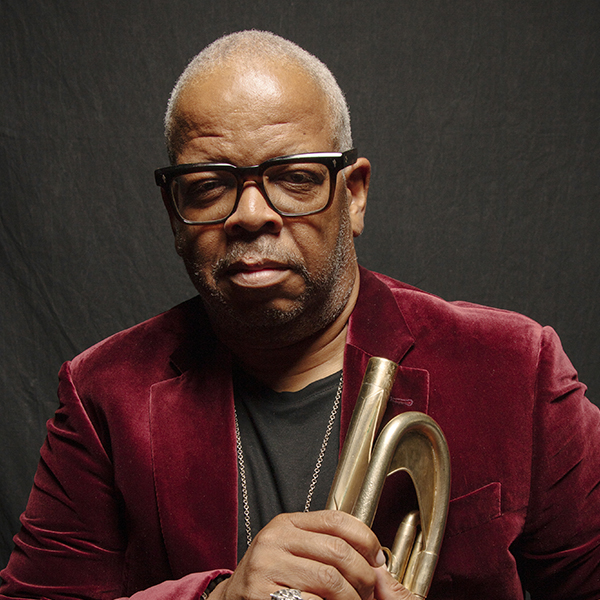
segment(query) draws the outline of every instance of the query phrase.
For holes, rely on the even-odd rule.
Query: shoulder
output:
[[[148,384],[178,375],[186,367],[179,362],[185,362],[194,352],[202,351],[203,346],[213,344],[213,337],[199,298],[195,297],[176,306],[165,312],[132,327],[117,333],[94,345],[77,356],[70,362],[69,369],[74,382],[84,386],[93,383],[100,386],[104,382],[122,382],[125,386],[129,380],[138,386]],[[179,355],[183,356],[181,361],[176,360]]]
[[[543,333],[543,326],[525,315],[512,311],[465,301],[449,301],[411,285],[401,282],[382,274],[369,272],[391,292],[411,331],[416,338],[436,333],[440,336],[449,336],[453,338],[460,334],[481,335],[493,335],[502,338],[518,337],[521,341],[525,339],[538,340]]]
[[[532,319],[516,312],[463,301],[447,301],[435,295],[379,274],[367,272],[361,278],[361,285],[365,283],[372,297],[387,297],[385,313],[378,316],[379,320],[391,317],[390,324],[399,318],[394,313],[401,316],[413,340],[408,362],[432,366],[449,365],[462,371],[466,368],[477,368],[481,370],[486,365],[509,365],[513,371],[519,365],[522,373],[535,375],[543,348],[550,345],[562,352],[560,341],[551,327],[544,327]]]

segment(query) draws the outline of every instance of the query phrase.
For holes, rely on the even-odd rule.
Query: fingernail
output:
[[[385,556],[382,550],[380,549],[377,555],[376,559],[376,563],[378,567],[382,566],[387,563],[386,562]]]

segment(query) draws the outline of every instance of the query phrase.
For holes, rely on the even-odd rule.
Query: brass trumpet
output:
[[[397,364],[384,358],[373,357],[369,361],[350,424],[327,503],[327,509],[343,510],[355,516],[371,528],[385,480],[393,472],[404,470],[409,474],[415,487],[419,508],[405,516],[399,527],[391,550],[386,550],[388,557],[388,568],[392,575],[414,594],[421,598],[426,598],[434,573],[445,528],[450,490],[450,462],[447,444],[441,429],[427,414],[413,411],[397,415],[384,427],[375,443],[375,437],[383,416],[397,371]]]

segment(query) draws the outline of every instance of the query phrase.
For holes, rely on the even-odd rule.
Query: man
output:
[[[453,476],[448,525],[430,598],[522,598],[525,586],[535,599],[599,598],[600,594],[600,458],[598,450],[599,411],[589,403],[555,334],[518,315],[463,303],[449,303],[357,266],[352,238],[362,232],[370,172],[369,162],[352,151],[348,114],[342,94],[327,68],[293,44],[267,33],[244,32],[220,39],[193,60],[173,91],[166,118],[167,143],[173,166],[156,172],[176,240],[176,247],[200,296],[84,352],[61,370],[60,407],[49,428],[33,490],[2,586],[3,597],[113,598],[135,594],[140,599],[209,597],[213,600],[292,598],[340,600],[398,600],[414,598],[386,574],[380,543],[390,544],[402,511],[415,503],[408,481],[398,476],[385,490],[373,532],[352,517],[322,510],[339,451],[369,356],[382,356],[400,363],[385,420],[408,409],[430,413],[445,431],[451,454]]]

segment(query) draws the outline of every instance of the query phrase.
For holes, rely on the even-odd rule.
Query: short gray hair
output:
[[[343,151],[352,148],[352,139],[349,110],[345,97],[334,76],[325,64],[316,57],[294,43],[270,32],[254,30],[247,30],[226,35],[213,42],[192,59],[177,81],[170,95],[164,121],[166,143],[170,161],[174,164],[181,140],[181,123],[177,116],[177,106],[181,93],[189,83],[199,78],[234,55],[253,59],[263,57],[274,59],[280,61],[284,58],[304,69],[322,91],[328,101],[333,134],[334,150]]]

